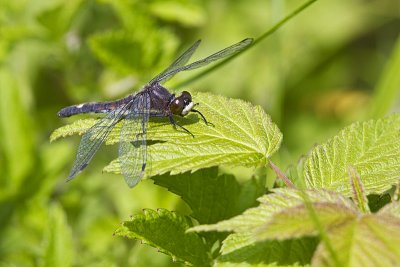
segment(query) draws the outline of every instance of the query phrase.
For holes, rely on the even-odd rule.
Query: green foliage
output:
[[[192,211],[191,217],[202,223],[211,223],[223,220],[239,214],[244,210],[254,205],[257,197],[262,195],[264,186],[263,178],[253,179],[241,185],[234,176],[225,174],[219,175],[217,168],[209,168],[191,174],[168,175],[156,176],[152,178],[156,184],[165,187],[182,198]],[[131,238],[140,239],[142,242],[147,243],[165,253],[172,256],[174,260],[183,261],[192,265],[206,266],[210,261],[208,254],[212,253],[211,249],[217,240],[222,241],[226,235],[205,235],[200,244],[196,245],[201,248],[192,247],[198,242],[191,240],[185,241],[187,237],[185,233],[188,228],[192,226],[188,218],[183,217],[178,214],[169,212],[165,210],[159,210],[158,212],[145,210],[144,215],[134,216],[131,220],[124,222],[122,227],[117,230],[116,234]],[[176,251],[177,247],[182,248],[191,251],[190,256],[180,250]],[[177,229],[170,230],[171,225],[178,225]],[[203,265],[199,265],[199,261],[203,261]],[[193,243],[192,246],[186,242]],[[205,253],[203,248],[207,248]],[[192,255],[197,255],[194,259]],[[171,245],[166,247],[166,244]]]
[[[153,177],[155,183],[168,189],[182,198],[192,210],[191,217],[201,224],[190,229],[190,235],[194,231],[234,231],[225,239],[225,235],[207,234],[201,244],[205,250],[191,249],[202,254],[214,254],[210,250],[218,239],[223,245],[215,258],[215,266],[223,266],[245,261],[250,267],[254,264],[267,265],[274,262],[280,265],[302,264],[312,262],[318,265],[331,264],[361,265],[362,261],[358,256],[363,245],[372,240],[381,247],[397,242],[393,237],[400,233],[397,227],[400,222],[391,212],[398,208],[389,208],[381,214],[369,214],[367,194],[389,188],[396,182],[395,171],[400,159],[399,148],[396,144],[399,135],[400,115],[393,115],[388,118],[351,125],[327,142],[314,148],[302,166],[308,187],[313,188],[303,192],[296,189],[277,189],[259,199],[260,206],[243,210],[252,206],[251,202],[243,209],[243,191],[247,198],[257,196],[241,189],[241,185],[231,175],[219,175],[216,168],[196,172],[192,174],[166,175]],[[156,174],[174,171],[174,174],[209,167],[210,157],[215,165],[250,165],[246,160],[256,165],[268,159],[280,144],[281,134],[269,117],[258,108],[239,100],[232,100],[207,94],[199,94],[194,97],[202,103],[205,116],[212,119],[215,126],[211,128],[193,117],[182,123],[194,134],[195,138],[172,129],[168,123],[152,122],[149,129],[149,139],[164,141],[148,146],[153,151],[152,167],[157,169]],[[117,234],[141,240],[169,255],[174,259],[192,265],[206,265],[207,257],[199,256],[203,262],[199,263],[199,259],[190,259],[185,253],[167,245],[172,240],[177,244],[186,244],[184,233],[190,225],[181,226],[182,218],[168,217],[168,223],[151,211],[143,216],[135,217],[118,230]],[[93,124],[94,120],[88,120],[86,125],[80,121],[56,131],[50,139],[82,132]],[[383,249],[373,249],[374,258],[384,258],[386,262],[400,261],[394,248],[383,253]],[[119,125],[106,141],[112,144],[118,142]],[[321,190],[319,183],[327,188],[339,182],[343,183],[339,189],[332,186],[337,192]],[[181,225],[179,234],[162,226],[164,222],[166,227],[175,223]],[[251,191],[261,193],[260,184],[253,181]],[[372,178],[381,177],[387,179],[381,190],[375,190],[382,182]],[[324,242],[317,243],[315,238],[323,234],[319,231],[324,231]],[[292,252],[290,258],[281,257],[289,248]],[[216,153],[225,156],[224,161],[218,162],[220,157],[212,158]],[[361,232],[363,238],[353,235],[348,236],[349,232]],[[375,233],[375,229],[388,228],[385,232]],[[168,161],[167,169],[157,161]],[[112,163],[105,170],[116,170]],[[351,253],[340,253],[344,246]],[[346,198],[350,193],[356,203]],[[155,231],[151,225],[157,225],[160,231]],[[237,160],[241,152],[244,156]],[[163,235],[164,231],[173,235]],[[163,215],[171,213],[162,211]]]
[[[259,199],[261,204],[257,207],[248,210],[234,218],[211,225],[202,225],[193,227],[190,231],[235,231],[224,242],[221,259],[216,260],[235,261],[235,257],[226,259],[225,254],[235,254],[244,253],[248,255],[255,253],[259,256],[256,263],[265,264],[272,260],[267,256],[272,246],[279,251],[287,240],[311,242],[304,237],[318,235],[318,230],[304,202],[303,193],[306,193],[319,221],[327,232],[335,254],[341,266],[362,266],[368,263],[373,263],[378,259],[387,265],[400,261],[399,250],[396,245],[400,235],[398,212],[399,202],[375,214],[362,214],[351,201],[336,193],[325,191],[308,190],[304,192],[293,189],[280,189]],[[312,260],[313,264],[320,266],[334,266],[334,259],[323,241],[318,246]],[[308,254],[309,250],[313,248],[312,244],[308,244],[299,249]],[[292,255],[293,262],[301,262],[305,259],[300,257],[296,258]],[[295,255],[304,255],[298,252],[299,248],[295,247],[294,251]]]
[[[398,6],[393,0],[371,1],[309,1],[253,1],[250,6],[248,1],[174,0],[129,1],[119,0],[81,1],[36,1],[15,0],[0,2],[0,266],[280,266],[398,266],[400,252],[398,248],[400,217],[398,169],[399,165],[399,115],[385,116],[398,109],[399,69]],[[60,119],[55,116],[60,107],[88,101],[108,101],[138,90],[154,75],[170,64],[177,54],[198,39],[204,40],[197,56],[201,57],[244,38],[258,36],[252,46],[229,64],[225,61],[198,72],[182,73],[166,84],[169,90],[189,90],[200,104],[199,108],[215,126],[206,126],[196,114],[176,119],[195,134],[194,138],[172,127],[167,120],[152,120],[149,126],[150,176],[131,191],[119,175],[101,174],[101,166],[116,157],[115,149],[107,147],[100,151],[79,179],[64,183],[76,152],[77,138],[48,143],[48,137],[55,128],[73,122],[52,132],[51,141],[75,134],[82,135],[97,119]],[[273,170],[265,170],[268,162],[273,162],[282,176],[288,168],[289,178],[299,189],[278,188]],[[108,144],[118,144],[120,136],[118,124],[109,137]],[[118,160],[106,169],[118,173]],[[200,89],[209,93],[196,93]]]

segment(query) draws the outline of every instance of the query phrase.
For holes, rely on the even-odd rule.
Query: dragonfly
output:
[[[105,115],[84,133],[79,145],[76,158],[67,180],[71,180],[86,168],[98,150],[115,126],[121,122],[119,149],[118,154],[122,173],[128,186],[132,188],[139,183],[145,173],[148,158],[147,143],[147,130],[149,119],[157,117],[167,117],[175,129],[179,128],[194,137],[190,131],[175,121],[174,115],[185,117],[190,112],[196,112],[207,125],[211,125],[200,111],[194,108],[199,104],[193,102],[191,94],[184,90],[178,97],[161,85],[167,80],[181,72],[200,68],[219,60],[235,55],[247,47],[254,41],[250,37],[206,57],[189,64],[187,63],[202,41],[200,39],[184,52],[167,68],[152,79],[139,91],[118,100],[103,102],[92,102],[69,106],[62,109],[58,112],[58,117],[68,117],[79,114],[92,113],[101,113]]]

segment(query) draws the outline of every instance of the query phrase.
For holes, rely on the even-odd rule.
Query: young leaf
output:
[[[356,220],[333,229],[328,234],[341,266],[394,266],[400,262],[400,248],[398,245],[400,241],[400,219],[388,216],[378,216],[374,214],[369,214],[363,216]],[[317,250],[312,262],[313,266],[333,266],[331,258],[322,241]]]
[[[271,220],[275,214],[278,214],[288,209],[297,207],[304,204],[304,201],[302,197],[301,191],[287,188],[283,188],[279,189],[274,189],[272,194],[264,195],[257,200],[261,203],[258,207],[248,209],[242,214],[227,220],[211,225],[201,225],[191,228],[190,231],[223,231],[246,232],[252,232],[257,235],[257,230]],[[346,209],[352,210],[354,206],[349,200],[336,193],[322,190],[318,191],[314,190],[307,190],[306,192],[311,202],[317,202],[327,204],[329,203],[343,206]]]
[[[372,120],[362,123],[358,122],[351,125],[343,130],[336,136],[329,140],[324,144],[316,146],[311,152],[304,166],[304,176],[308,188],[322,188],[339,192],[347,196],[351,196],[351,186],[348,182],[347,167],[352,165],[359,174],[364,185],[365,190],[365,194],[376,193],[382,193],[391,187],[398,179],[398,170],[400,167],[400,142],[398,142],[400,135],[400,116],[396,114],[384,119]]]
[[[298,238],[304,236],[311,236],[319,234],[315,224],[315,223],[310,215],[309,211],[305,205],[301,205],[292,208],[288,208],[278,213],[273,215],[269,222],[260,227],[256,234],[256,240],[274,239],[281,240],[292,238]],[[355,219],[358,215],[356,211],[340,204],[332,203],[324,203],[322,202],[313,204],[313,208],[317,216],[319,221],[324,228],[329,230],[330,229],[349,222]]]
[[[150,121],[148,131],[148,151],[150,155],[151,167],[146,170],[146,176],[156,175],[166,173],[176,174],[224,164],[231,166],[257,166],[268,159],[279,147],[282,139],[282,135],[277,126],[272,122],[270,117],[258,106],[253,106],[249,103],[235,99],[229,99],[221,96],[202,93],[193,94],[193,100],[200,103],[198,108],[203,114],[214,126],[206,125],[197,114],[191,114],[183,118],[176,118],[177,122],[189,130],[195,138],[179,129],[174,129],[167,119],[155,119]],[[93,126],[93,120],[84,121],[66,126],[55,131],[52,136],[52,140],[64,136],[80,133],[87,127]],[[119,142],[120,124],[117,124],[108,137],[107,144]],[[115,160],[103,170],[109,172],[120,173],[119,162]]]
[[[360,177],[354,167],[350,166],[348,169],[349,174],[350,178],[350,183],[352,187],[353,194],[353,198],[359,209],[361,211],[364,213],[369,213],[370,211],[368,204],[368,200],[366,195],[365,194],[365,190]]]
[[[198,266],[209,266],[209,260],[205,246],[201,238],[195,233],[184,233],[191,225],[190,219],[173,212],[164,209],[160,209],[157,211],[146,209],[143,214],[133,216],[130,221],[125,221],[121,227],[116,230],[115,235],[137,239],[156,248],[160,251],[172,257],[174,261],[179,261],[189,265]]]

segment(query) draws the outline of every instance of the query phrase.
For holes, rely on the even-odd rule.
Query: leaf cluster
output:
[[[398,172],[400,165],[400,151],[398,143],[400,135],[400,116],[396,114],[383,119],[355,123],[345,128],[335,136],[324,143],[316,146],[301,161],[289,177],[298,186],[293,188],[277,188],[264,195],[265,176],[255,173],[252,179],[242,184],[232,175],[219,173],[217,166],[228,166],[267,167],[272,155],[280,146],[282,135],[277,127],[263,110],[244,101],[225,98],[221,96],[200,93],[194,95],[195,101],[201,102],[201,109],[205,116],[211,120],[214,126],[206,126],[196,115],[177,120],[194,134],[195,138],[172,128],[166,121],[151,121],[149,127],[149,140],[155,141],[147,146],[151,154],[152,169],[147,175],[158,185],[181,197],[191,210],[191,215],[186,215],[166,210],[145,210],[142,215],[135,215],[116,231],[117,235],[138,239],[171,256],[173,260],[195,266],[232,266],[245,264],[249,266],[287,265],[311,263],[320,266],[358,266],[378,260],[388,264],[400,261],[400,251],[395,245],[400,235],[399,204],[395,200],[375,213],[371,213],[367,196],[373,194],[388,194],[389,190],[398,183]],[[53,133],[52,139],[83,132],[93,124],[95,120],[84,120],[62,127]],[[116,126],[106,143],[113,144],[118,142],[119,126]],[[115,160],[104,170],[119,173],[118,160]],[[256,198],[259,204],[254,208]],[[291,257],[285,256],[289,250]]]

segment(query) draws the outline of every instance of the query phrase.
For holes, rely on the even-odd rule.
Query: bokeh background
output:
[[[101,173],[101,168],[118,155],[115,147],[101,149],[85,172],[69,183],[64,182],[73,163],[80,137],[74,137],[49,143],[49,136],[53,130],[76,119],[58,119],[55,113],[64,106],[83,102],[113,100],[135,91],[166,66],[181,52],[199,38],[203,40],[195,59],[209,54],[248,37],[259,37],[305,1],[253,0],[248,1],[210,0],[130,0],[72,0],[68,1],[56,0],[0,0],[0,266],[178,266],[167,257],[153,249],[134,241],[113,236],[113,232],[123,220],[145,208],[164,208],[190,213],[188,209],[176,196],[146,179],[133,189],[127,187],[122,176]],[[400,2],[395,0],[352,0],[348,1],[320,0],[311,5],[276,32],[213,73],[181,88],[174,87],[197,73],[195,71],[178,75],[166,85],[173,90],[203,91],[246,100],[261,106],[268,112],[284,134],[283,145],[273,160],[283,169],[293,164],[316,143],[322,142],[353,121],[383,116],[398,109],[400,54],[399,30],[400,26]]]

